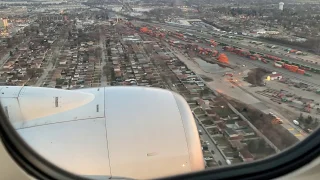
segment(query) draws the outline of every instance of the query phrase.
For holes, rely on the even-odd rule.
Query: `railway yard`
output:
[[[65,23],[50,24],[51,29],[45,28],[47,24],[36,23],[39,32],[30,30],[28,39],[17,46],[11,53],[9,58],[4,58],[1,68],[1,85],[13,85],[38,86],[51,88],[74,89],[104,86],[142,86],[168,89],[182,95],[188,102],[196,120],[202,145],[203,152],[207,167],[212,167],[229,164],[234,164],[261,159],[285,149],[302,140],[318,126],[320,118],[320,65],[318,56],[300,51],[249,40],[239,36],[225,35],[208,31],[202,32],[164,24],[136,21],[122,21],[113,25],[108,22],[89,23],[79,28],[73,22]],[[294,123],[293,119],[300,123]]]

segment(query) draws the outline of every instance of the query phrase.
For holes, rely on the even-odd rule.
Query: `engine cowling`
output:
[[[196,126],[191,110],[183,97],[175,93],[161,89],[141,87],[116,87],[94,88],[75,90],[66,90],[46,88],[9,86],[0,88],[0,95],[1,103],[14,127],[26,142],[39,154],[54,164],[66,170],[76,174],[95,177],[123,177],[139,179],[148,179],[190,172],[204,169],[204,162],[199,138]]]

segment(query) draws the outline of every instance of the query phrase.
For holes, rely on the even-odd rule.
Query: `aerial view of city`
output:
[[[141,86],[167,89],[183,96],[189,104],[196,122],[201,143],[206,168],[211,168],[263,159],[282,151],[303,140],[319,126],[320,117],[320,1],[312,0],[138,0],[10,0],[0,0],[0,86],[31,86],[72,90],[95,87],[122,86]]]

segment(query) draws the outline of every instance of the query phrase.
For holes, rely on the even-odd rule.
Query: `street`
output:
[[[101,61],[100,59],[101,67],[101,73],[102,71],[101,80],[101,87],[103,87],[108,86],[107,77],[104,71],[103,72],[103,68],[106,64],[105,55],[106,46],[105,48],[105,36],[101,30],[102,29],[99,29],[100,37],[99,45],[101,49]]]
[[[44,81],[47,77],[49,73],[49,72],[53,70],[55,66],[55,62],[58,57],[60,53],[60,51],[64,45],[64,44],[66,41],[66,39],[64,38],[62,38],[55,41],[58,41],[54,43],[53,46],[52,50],[50,50],[49,54],[47,51],[47,54],[45,58],[47,58],[47,62],[48,64],[46,68],[44,68],[44,72],[42,74],[38,79],[35,85],[36,86],[41,86],[44,82]]]
[[[202,131],[202,135],[200,135],[203,141],[208,141],[209,143],[208,147],[210,152],[212,149],[214,152],[213,156],[216,162],[220,161],[222,164],[223,165],[227,165],[226,161],[221,153],[218,149],[217,147],[209,136],[207,132],[207,130],[206,132],[202,125],[200,125],[199,120],[200,119],[194,118],[197,120],[195,121],[197,126],[198,130],[201,130]]]

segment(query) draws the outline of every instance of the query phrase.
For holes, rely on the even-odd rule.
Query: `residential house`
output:
[[[234,130],[230,128],[225,128],[224,131],[225,136],[229,137],[227,138],[236,137],[240,135]]]
[[[222,134],[227,127],[226,126],[226,125],[222,122],[218,122],[217,125],[218,130],[219,130]]]
[[[215,111],[211,109],[206,109],[205,112],[206,115],[210,117],[215,117],[216,115]]]
[[[241,134],[244,136],[254,136],[255,134],[255,133],[252,129],[246,128],[248,129],[243,129]]]
[[[197,99],[197,104],[200,105],[203,110],[207,110],[211,109],[210,106],[210,101],[209,100]]]
[[[239,153],[239,157],[245,162],[250,162],[254,160],[254,157],[253,156],[248,150],[244,148],[245,149],[240,150]]]
[[[244,145],[240,140],[229,140],[229,142],[232,148],[238,151],[241,149],[243,149]]]
[[[243,129],[248,127],[248,126],[247,122],[243,121],[236,121],[234,127],[236,129]]]

